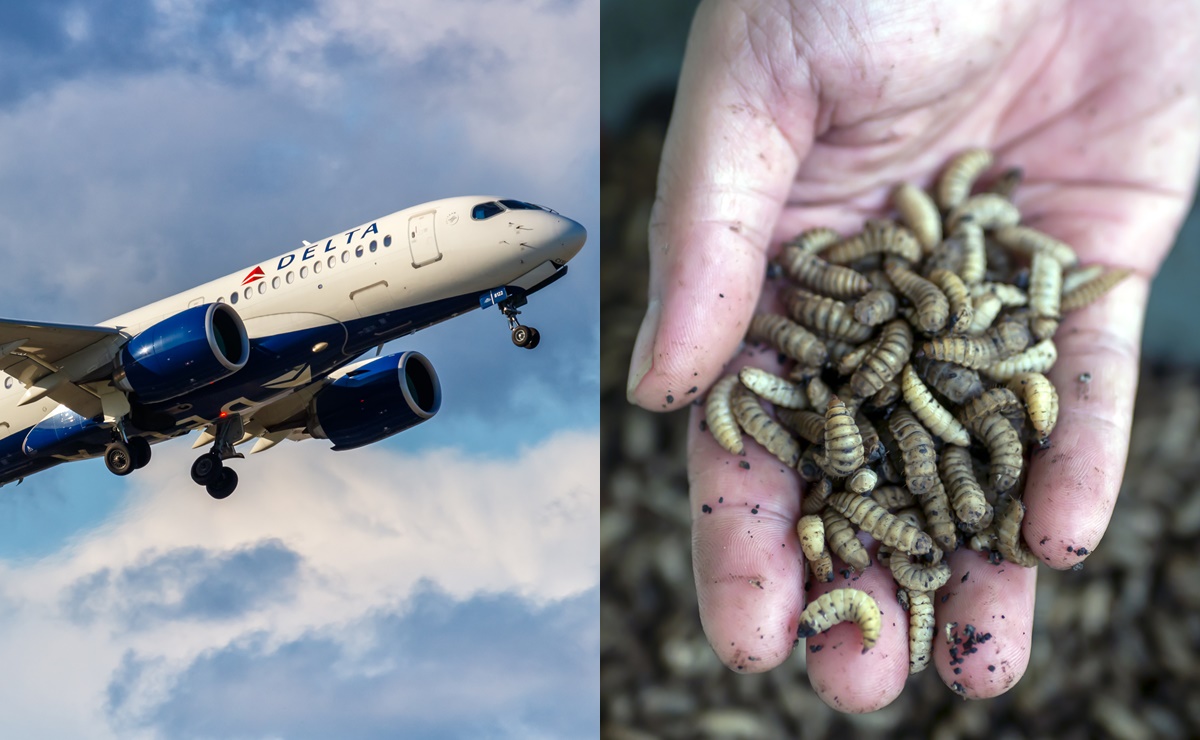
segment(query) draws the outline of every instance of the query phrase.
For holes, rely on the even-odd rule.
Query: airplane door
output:
[[[438,248],[434,231],[435,210],[410,217],[409,224],[409,243],[413,267],[417,268],[441,259],[442,255]]]

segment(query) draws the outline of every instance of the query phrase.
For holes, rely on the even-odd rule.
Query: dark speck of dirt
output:
[[[844,579],[850,579],[851,569],[848,568],[841,571],[841,574]]]
[[[1072,566],[1072,570],[1075,571],[1081,571],[1083,568],[1083,563],[1081,562]]]
[[[954,670],[955,675],[957,675],[961,674],[962,669],[958,667],[955,667]]]
[[[743,469],[748,470],[750,469],[750,465],[748,461],[739,461],[739,466]]]
[[[962,583],[969,579],[970,572],[969,571],[964,574],[960,580],[960,583]]]
[[[988,669],[990,672],[995,672],[996,668],[995,665],[990,665],[989,664]]]
[[[1039,542],[1040,545],[1044,545],[1049,539],[1049,536],[1044,536]]]
[[[1073,552],[1073,547],[1069,545],[1067,545],[1066,548],[1066,550],[1068,553]]]
[[[701,419],[699,426],[701,432],[707,431],[708,426],[705,419]]]
[[[1076,554],[1083,556],[1085,556],[1089,553],[1089,549],[1082,547],[1076,548]]]
[[[757,515],[759,511],[759,509],[757,508],[753,508],[750,513],[753,515]]]
[[[697,386],[692,386],[687,392],[688,396],[694,394],[699,391]]]
[[[816,644],[818,645],[810,645],[808,649],[809,649],[810,653],[814,653],[818,652],[823,649],[824,645]]]
[[[702,506],[702,512],[706,514],[712,513],[712,509],[709,505],[705,504],[703,505]]]
[[[723,496],[718,498],[718,503],[723,503]]]
[[[671,404],[674,403],[674,396],[670,394],[666,394],[666,400],[667,404]]]
[[[719,293],[719,297],[722,298],[724,298],[725,297],[723,293]]]

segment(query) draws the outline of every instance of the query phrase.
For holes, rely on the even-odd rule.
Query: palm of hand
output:
[[[1056,337],[1061,358],[1051,374],[1063,398],[1053,450],[1034,458],[1027,484],[1025,538],[1044,563],[1068,568],[1096,546],[1108,523],[1124,467],[1137,371],[1137,352],[1149,278],[1163,259],[1188,203],[1200,140],[1191,60],[1183,57],[1196,23],[1175,6],[1147,20],[1137,16],[1143,8],[1082,13],[1072,6],[966,19],[949,17],[949,7],[928,9],[918,18],[894,18],[873,24],[806,6],[785,17],[773,12],[778,3],[748,7],[745,36],[726,51],[741,99],[727,108],[741,136],[708,140],[706,129],[674,131],[664,161],[655,231],[670,244],[733,239],[744,252],[747,279],[727,291],[737,306],[753,308],[765,255],[754,231],[736,220],[702,223],[669,213],[671,195],[703,187],[688,166],[672,167],[672,147],[706,144],[746,159],[747,140],[762,145],[762,162],[790,164],[796,177],[783,181],[777,173],[743,175],[757,165],[733,164],[707,171],[746,187],[732,202],[774,203],[773,245],[812,225],[828,225],[848,234],[885,209],[888,187],[901,179],[927,184],[948,157],[970,145],[995,149],[1001,165],[1023,165],[1027,180],[1016,196],[1025,221],[1072,244],[1083,260],[1133,267],[1137,275],[1096,306],[1067,318]],[[713,647],[729,666],[745,671],[769,670],[789,655],[803,600],[800,556],[792,527],[799,515],[799,487],[794,474],[758,448],[749,451],[746,470],[697,430],[700,418],[694,411],[689,459],[694,519],[694,560],[702,620]],[[1011,566],[996,568],[972,551],[952,555],[951,597],[937,605],[937,623],[971,624],[994,638],[969,661],[953,667],[945,641],[935,640],[935,665],[945,681],[975,698],[1003,693],[1023,674],[1029,655],[1035,572]],[[897,604],[890,572],[874,566],[851,584],[873,594],[884,610],[884,633],[876,649],[860,656],[856,628],[845,624],[809,641],[808,672],[825,701],[848,712],[883,707],[898,695],[907,675],[907,621]],[[690,277],[695,272],[663,254],[657,269]],[[734,358],[733,366],[765,363],[751,351]],[[658,341],[671,329],[668,298]],[[843,583],[815,586],[808,599]],[[796,79],[779,79],[778,70],[798,70]],[[791,27],[813,31],[794,42]],[[732,321],[710,327],[716,336]]]

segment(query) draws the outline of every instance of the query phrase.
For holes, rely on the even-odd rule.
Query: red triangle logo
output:
[[[251,271],[243,280],[241,285],[246,285],[248,284],[264,278],[265,274],[260,265]]]

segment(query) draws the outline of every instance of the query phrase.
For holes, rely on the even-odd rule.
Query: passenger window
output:
[[[504,209],[498,204],[494,202],[488,202],[476,205],[472,210],[472,218],[475,220],[484,220],[504,211]]]
[[[383,243],[385,247],[390,247],[390,246],[392,242],[392,238],[389,234],[384,237]]]
[[[244,291],[244,298],[249,299],[251,298],[253,289],[252,287],[246,287]]]
[[[318,273],[322,270],[323,264],[320,260],[316,260],[313,265],[313,270],[314,274]]]
[[[350,257],[350,253],[348,250],[342,252],[341,261],[344,263],[348,262]]]
[[[258,290],[259,294],[265,294],[267,287],[266,281],[262,281],[258,283]]]
[[[373,253],[377,250],[377,241],[373,239],[370,243],[369,247],[369,251]]]
[[[292,271],[288,271],[285,277],[286,283],[291,284],[294,282],[294,274]]]
[[[272,289],[278,289],[281,284],[281,280],[279,276],[275,276],[272,280]]]
[[[303,266],[300,271],[300,276],[302,279],[307,277],[308,275],[308,268],[307,266]]]
[[[356,257],[362,257],[364,253],[364,249],[362,245],[356,246],[355,253]]]
[[[233,292],[230,297],[230,304],[238,304],[239,296],[237,292]]]
[[[335,266],[336,262],[336,256],[332,255],[328,258],[328,264],[331,268]]]

